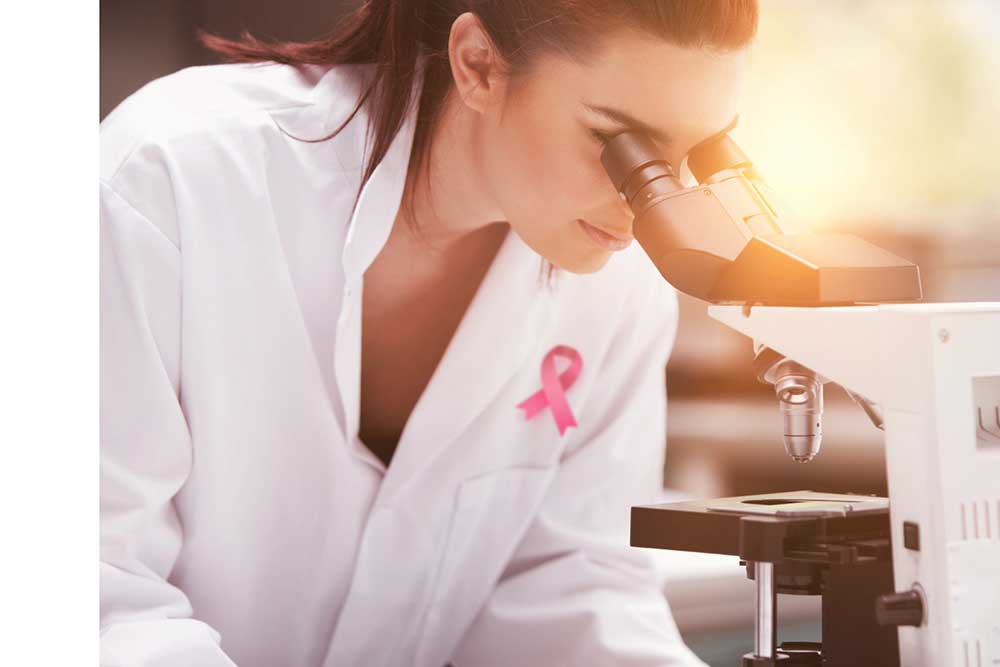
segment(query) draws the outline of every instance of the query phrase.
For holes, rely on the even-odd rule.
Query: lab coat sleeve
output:
[[[101,491],[100,626],[100,664],[105,667],[236,667],[220,648],[220,633],[205,623],[192,617],[192,606],[184,593],[167,580],[182,545],[182,530],[172,499],[188,477],[192,459],[189,431],[179,400],[180,328],[180,254],[178,246],[102,179],[100,186],[100,487]]]
[[[488,601],[465,634],[453,659],[457,667],[489,665],[704,666],[680,638],[647,552],[627,546],[630,506],[655,501],[661,492],[666,433],[665,365],[676,333],[677,305],[675,292],[659,278],[632,309],[616,333],[607,357],[599,363],[598,386],[579,411],[580,437],[563,458],[546,498]]]

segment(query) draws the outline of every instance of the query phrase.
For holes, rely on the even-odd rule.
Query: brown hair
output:
[[[362,185],[367,181],[399,130],[411,103],[418,58],[426,57],[413,146],[414,164],[425,165],[431,136],[452,81],[448,55],[448,40],[453,21],[464,12],[476,13],[512,76],[527,70],[536,54],[554,50],[576,57],[586,57],[588,47],[601,34],[618,27],[630,27],[683,47],[734,50],[750,43],[757,29],[757,0],[525,0],[366,0],[328,35],[315,41],[263,43],[244,30],[239,40],[230,40],[198,30],[198,38],[207,48],[224,56],[227,62],[273,62],[295,65],[375,64],[375,71],[352,112],[327,139],[337,134],[368,103],[370,151],[363,170]]]

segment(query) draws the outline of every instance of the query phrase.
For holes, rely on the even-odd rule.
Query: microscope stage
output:
[[[889,532],[889,499],[869,496],[823,493],[808,491],[787,492],[632,507],[631,519],[631,546],[740,556],[747,560],[781,561],[787,556],[786,550],[798,543],[811,545],[885,538]]]

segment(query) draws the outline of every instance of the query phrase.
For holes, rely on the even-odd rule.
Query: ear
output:
[[[502,61],[497,50],[478,17],[469,11],[457,17],[452,25],[449,38],[448,50],[450,65],[457,94],[465,105],[476,112],[484,113],[501,90],[503,75]]]

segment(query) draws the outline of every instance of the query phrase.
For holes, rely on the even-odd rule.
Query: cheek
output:
[[[509,216],[526,215],[546,218],[545,222],[568,222],[596,206],[613,188],[600,163],[600,147],[563,128],[528,118],[512,118],[499,128],[490,146],[491,180],[499,185],[498,198]]]
[[[598,200],[614,190],[600,165],[598,144],[589,145],[586,137],[574,136],[564,128],[532,118],[507,116],[501,125],[495,126],[484,143],[484,162],[492,191],[503,214],[521,239],[539,255],[557,266],[573,272],[587,273],[601,269],[610,253],[595,246],[575,225],[575,218],[588,218]]]

